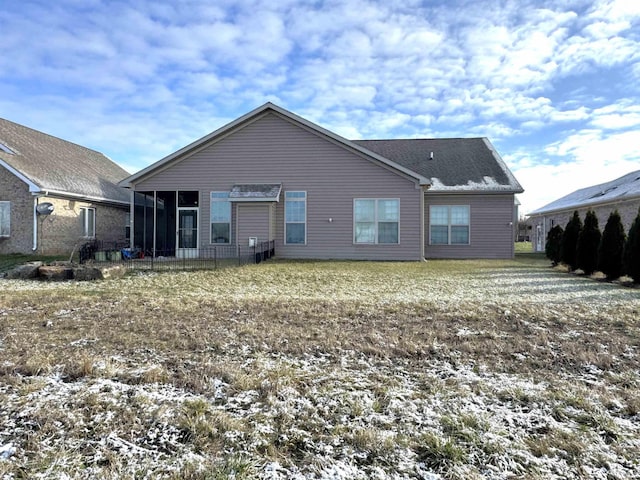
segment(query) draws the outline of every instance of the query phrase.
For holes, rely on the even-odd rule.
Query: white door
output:
[[[177,250],[175,255],[179,258],[197,258],[198,254],[198,208],[178,208]]]

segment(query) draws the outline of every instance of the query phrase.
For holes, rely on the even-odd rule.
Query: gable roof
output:
[[[428,192],[441,193],[465,192],[502,193],[521,193],[523,189],[487,138],[444,138],[438,139],[361,140],[356,140],[355,143],[379,154],[429,179],[432,185]]]
[[[393,140],[348,140],[268,101],[265,104],[123,180],[118,184],[124,187],[131,187],[140,180],[164,169],[188,155],[220,139],[269,112],[273,112],[348,149],[391,168],[418,181],[420,185],[428,186],[430,192],[465,193],[473,192],[490,193],[520,193],[524,191],[488,139],[484,138],[415,139]]]
[[[637,170],[611,181],[577,190],[534,211],[527,215],[532,216],[570,209],[592,206],[614,202],[625,201],[635,199],[640,199],[640,170]]]
[[[130,174],[101,153],[1,118],[0,119],[0,143],[5,148],[0,148],[0,164],[27,184],[31,192],[55,194],[83,199],[124,204],[129,204],[129,193],[116,184]]]
[[[223,138],[238,129],[254,121],[267,113],[275,113],[296,124],[341,146],[366,157],[370,160],[384,165],[401,174],[411,178],[423,185],[430,185],[429,181],[421,175],[392,160],[342,137],[272,103],[268,102],[220,128],[126,178],[118,184],[123,187],[131,187],[140,180],[166,168],[188,155],[202,148]]]

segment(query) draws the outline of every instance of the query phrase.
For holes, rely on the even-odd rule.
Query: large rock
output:
[[[34,279],[38,277],[39,272],[39,268],[43,266],[43,262],[35,261],[37,262],[31,262],[18,266],[7,272],[6,277],[8,279]]]
[[[127,270],[123,265],[112,265],[108,266],[100,267],[101,273],[103,279],[107,279],[122,278],[126,274]]]
[[[101,269],[96,267],[90,266],[77,266],[73,268],[73,279],[80,281],[87,281],[100,280],[104,278]]]
[[[60,281],[69,280],[73,278],[73,270],[70,266],[60,265],[46,265],[42,266],[38,269],[39,276],[44,280],[55,281]]]

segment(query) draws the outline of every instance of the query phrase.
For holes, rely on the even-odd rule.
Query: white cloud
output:
[[[565,140],[548,145],[545,150],[537,153],[521,150],[504,157],[525,189],[525,193],[520,196],[523,205],[522,212],[530,212],[578,189],[612,180],[640,168],[640,153],[637,148],[640,143],[640,131],[631,131],[608,135],[599,130],[584,130],[568,136]]]
[[[592,126],[610,130],[617,130],[635,127],[640,128],[640,106],[626,102],[622,102],[597,109],[592,112],[592,117],[590,122]]]
[[[90,3],[62,1],[46,5],[25,0],[18,9],[0,10],[1,48],[12,55],[0,56],[0,115],[97,149],[126,164],[142,167],[270,99],[346,137],[485,136],[499,140],[503,157],[513,164],[520,181],[527,187],[531,207],[550,190],[557,196],[579,180],[577,172],[600,171],[587,159],[608,154],[610,168],[625,168],[638,159],[632,152],[639,138],[627,130],[639,127],[640,54],[636,27],[640,24],[640,2],[579,0],[540,2],[453,1],[426,7],[422,1],[324,0],[319,2],[242,0],[176,2]],[[627,89],[607,85],[595,91],[585,73],[614,72],[625,78]],[[522,144],[534,138],[540,143],[526,150]]]

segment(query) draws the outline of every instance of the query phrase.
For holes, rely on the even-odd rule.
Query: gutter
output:
[[[114,204],[119,205],[129,206],[129,202],[125,201],[118,200],[98,197],[94,197],[85,195],[61,191],[51,190],[43,190],[42,193],[48,196],[55,196],[71,198],[76,198],[80,200],[90,201],[94,201]]]

